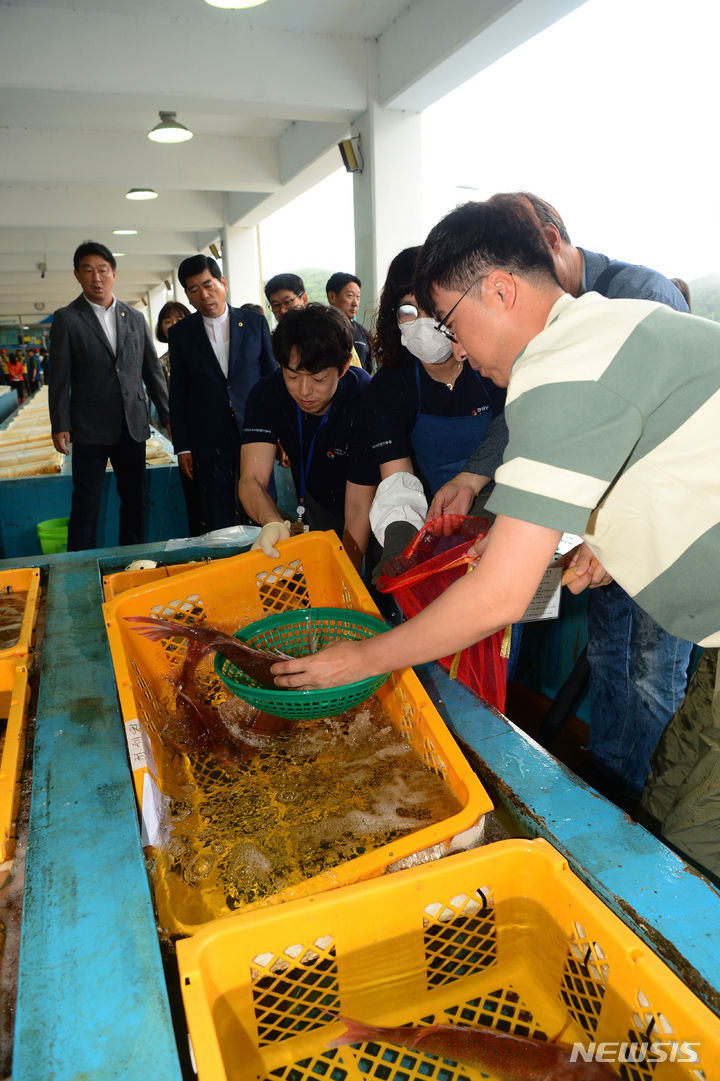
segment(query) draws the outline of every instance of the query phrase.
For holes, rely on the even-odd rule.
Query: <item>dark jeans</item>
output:
[[[640,796],[650,770],[650,757],[668,722],[680,705],[686,690],[688,667],[692,644],[667,633],[625,593],[617,583],[590,591],[588,614],[588,660],[590,667],[590,689],[591,723],[589,743],[590,754],[603,768],[623,782],[626,794],[634,799]]]
[[[119,526],[119,545],[130,545],[143,543],[145,539],[145,441],[138,442],[131,437],[124,422],[120,440],[113,444],[72,444],[72,465],[73,487],[71,511],[68,529],[68,551],[80,551],[97,547],[97,525],[106,466],[109,458],[115,474],[120,503]]]

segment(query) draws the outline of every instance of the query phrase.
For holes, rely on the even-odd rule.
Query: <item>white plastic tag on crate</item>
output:
[[[133,718],[125,722],[125,731],[129,757],[132,770],[147,768],[156,776],[157,772],[151,745],[147,734],[137,718]]]
[[[170,799],[160,791],[157,785],[149,773],[145,773],[143,779],[142,815],[141,830],[141,842],[144,847],[150,845],[159,847],[167,837],[168,831],[167,812],[169,805]]]

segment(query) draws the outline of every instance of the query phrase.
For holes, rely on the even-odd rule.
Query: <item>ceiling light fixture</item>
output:
[[[165,111],[159,110],[160,122],[147,134],[150,140],[161,143],[176,143],[188,141],[193,138],[193,132],[176,120],[176,113],[172,111]]]
[[[206,3],[214,7],[226,9],[241,9],[255,7],[267,1],[265,0],[205,0]]]
[[[125,194],[125,198],[132,200],[148,200],[157,198],[158,193],[151,189],[147,188],[132,188]]]
[[[129,236],[138,234],[138,230],[134,229],[116,229],[112,231],[113,235],[122,236]]]

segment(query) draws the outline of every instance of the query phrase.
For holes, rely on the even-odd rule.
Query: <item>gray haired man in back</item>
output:
[[[54,446],[65,455],[72,449],[73,492],[68,532],[68,552],[96,548],[98,518],[104,477],[108,458],[115,473],[120,504],[119,545],[131,545],[145,542],[145,444],[150,432],[144,384],[157,408],[162,425],[169,422],[167,386],[143,314],[115,298],[113,291],[116,274],[116,259],[104,245],[87,240],[76,249],[73,259],[75,277],[83,291],[74,301],[54,313],[50,342],[49,405]]]

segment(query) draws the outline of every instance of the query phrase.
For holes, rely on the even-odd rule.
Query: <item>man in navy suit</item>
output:
[[[113,297],[113,289],[116,273],[116,259],[104,245],[87,240],[74,251],[74,273],[84,292],[69,305],[55,312],[51,330],[52,363],[49,374],[49,408],[55,449],[67,455],[72,441],[73,492],[68,532],[68,551],[77,551],[96,547],[98,517],[106,465],[109,457],[115,474],[120,502],[119,544],[126,545],[145,542],[145,443],[150,433],[144,383],[157,409],[162,424],[168,425],[168,402],[166,384],[143,314]]]
[[[168,336],[170,356],[170,415],[173,440],[180,470],[198,482],[207,528],[213,530],[234,525],[237,520],[240,441],[247,395],[253,384],[276,369],[267,320],[255,312],[230,307],[227,303],[227,283],[214,259],[203,254],[185,259],[178,269],[178,277],[196,313],[170,327]]]

